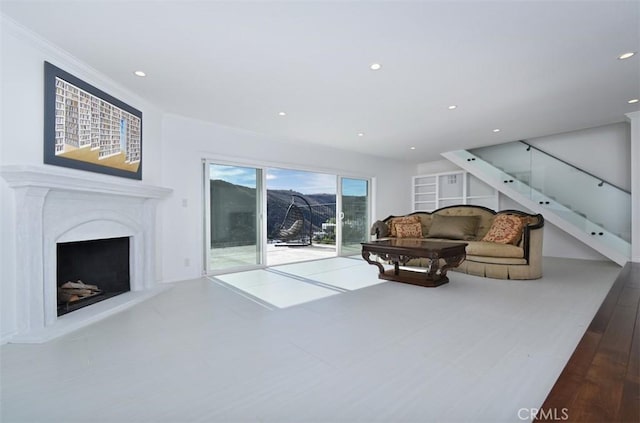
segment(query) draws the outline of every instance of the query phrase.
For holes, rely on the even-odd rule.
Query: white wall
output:
[[[438,173],[461,170],[458,166],[446,159],[438,160],[419,164],[417,167],[417,175],[429,174]]]
[[[604,178],[609,182],[628,191],[631,190],[630,124],[626,122],[611,124],[587,129],[525,140],[530,144],[542,150],[597,176]]]
[[[0,70],[0,89],[2,104],[0,115],[0,165],[43,165],[44,60],[48,61],[70,73],[108,93],[143,112],[143,182],[147,184],[159,184],[161,179],[161,151],[160,146],[161,114],[157,109],[108,80],[94,70],[0,15]],[[16,280],[14,191],[0,177],[1,214],[0,231],[0,341],[4,341],[15,329],[16,284],[21,282]],[[81,174],[86,172],[69,170]]]
[[[167,114],[163,124],[163,185],[173,189],[173,196],[162,204],[163,228],[163,274],[167,282],[200,277],[203,266],[203,196],[202,159],[211,159],[241,164],[303,169],[355,177],[375,177],[376,191],[373,205],[374,213],[373,219],[383,218],[391,214],[403,214],[411,211],[411,176],[415,174],[416,168],[403,162],[397,162],[313,145],[284,142],[251,132]],[[190,264],[185,266],[185,258]]]

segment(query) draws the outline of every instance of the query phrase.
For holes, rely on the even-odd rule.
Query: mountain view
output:
[[[267,235],[269,243],[283,241],[279,233],[281,228],[288,229],[294,225],[295,220],[299,220],[302,214],[305,226],[297,231],[293,240],[308,242],[311,233],[314,243],[335,244],[335,233],[333,227],[336,216],[336,195],[324,193],[304,194],[291,190],[267,190]],[[238,185],[221,180],[212,180],[210,185],[211,211],[211,247],[224,247],[242,245],[250,245],[255,243],[256,224],[255,205],[257,200],[255,188]],[[359,242],[367,231],[367,199],[363,196],[342,196],[344,214],[343,241],[348,242]],[[289,211],[293,200],[296,210]],[[328,223],[327,228],[323,231],[322,223]],[[215,198],[225,198],[223,202],[216,201]],[[304,200],[309,203],[308,207]]]
[[[210,186],[211,193],[212,229],[212,246],[228,246],[232,244],[238,245],[255,242],[255,214],[256,194],[255,189],[230,183],[222,180],[212,180]],[[282,226],[289,227],[293,224],[291,213],[286,216],[293,198],[295,205],[303,215],[306,222],[303,234],[309,234],[309,222],[311,222],[311,233],[322,232],[322,223],[335,222],[336,195],[322,193],[304,195],[298,192],[290,190],[267,190],[267,235],[269,240],[278,239],[277,233]],[[224,198],[228,200],[222,204],[216,202],[214,198]],[[302,197],[309,203],[311,211],[304,201],[295,195]]]

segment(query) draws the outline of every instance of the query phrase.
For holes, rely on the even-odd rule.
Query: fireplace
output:
[[[117,313],[167,289],[168,285],[157,283],[156,238],[156,211],[159,201],[170,194],[170,189],[114,177],[47,166],[1,166],[0,173],[14,191],[16,255],[16,330],[8,342],[43,342],[65,334]],[[101,295],[90,295],[87,299],[59,306],[58,288],[67,283],[74,289],[92,290]]]
[[[61,316],[79,309],[130,291],[130,243],[129,237],[114,238],[72,242],[57,243],[56,254],[57,305],[57,316]]]

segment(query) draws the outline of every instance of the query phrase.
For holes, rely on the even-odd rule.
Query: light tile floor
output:
[[[212,280],[237,289],[249,298],[268,307],[272,306],[282,308],[300,304],[337,294],[341,292],[349,291],[375,285],[384,282],[379,279],[371,277],[371,268],[365,265],[361,259],[353,258],[336,258],[328,260],[319,260],[276,266],[263,270],[257,270],[221,275],[209,278]],[[348,270],[350,278],[342,277]]]
[[[610,263],[545,258],[545,278],[535,281],[508,281],[488,279],[450,272],[451,283],[433,289],[377,280],[377,268],[352,259],[338,258],[276,267],[217,282],[205,278],[173,284],[173,288],[133,308],[43,345],[11,344],[0,347],[0,422],[439,422],[521,422],[518,411],[541,405],[621,268]],[[278,307],[239,289],[272,281],[290,286],[297,284],[329,290],[332,294],[310,302],[305,288],[297,305],[291,305],[292,294],[266,297]],[[282,282],[287,273],[292,280]]]

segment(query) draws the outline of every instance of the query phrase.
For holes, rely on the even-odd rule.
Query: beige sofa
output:
[[[485,207],[468,205],[458,205],[443,208],[430,212],[416,212],[403,216],[391,216],[374,224],[370,233],[379,239],[391,237],[420,238],[445,242],[467,242],[466,259],[460,266],[452,270],[480,276],[501,279],[539,279],[542,275],[542,247],[544,218],[539,214],[530,214],[515,210],[494,211]],[[424,267],[428,265],[428,259],[413,259],[406,265]],[[505,221],[508,227],[505,231]]]

